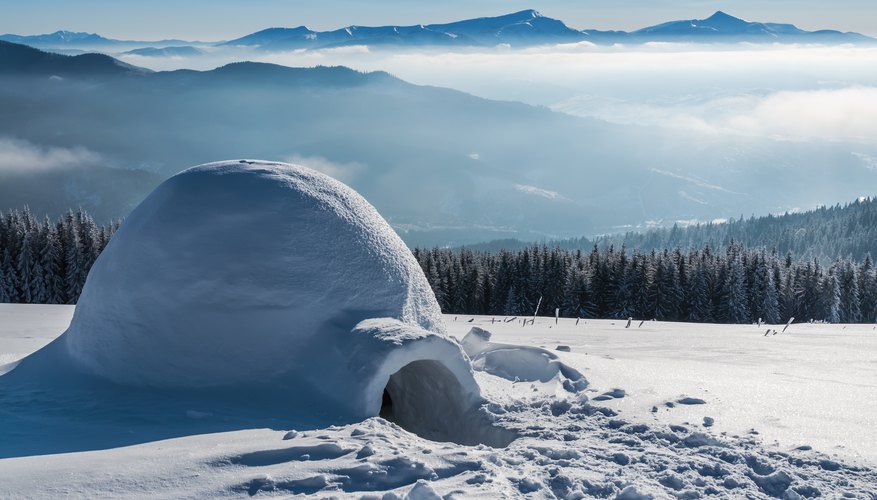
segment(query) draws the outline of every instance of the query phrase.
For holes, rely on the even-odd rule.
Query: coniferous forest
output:
[[[860,263],[841,259],[826,267],[814,260],[800,260],[761,249],[746,249],[737,243],[723,249],[673,250],[641,252],[612,247],[584,252],[535,245],[521,250],[490,253],[467,250],[415,249],[415,255],[429,280],[444,312],[455,314],[481,314],[503,316],[532,315],[539,304],[539,315],[553,316],[557,307],[563,317],[605,318],[726,323],[749,323],[759,320],[772,324],[783,323],[794,317],[798,321],[825,321],[835,323],[875,322],[877,314],[877,275],[869,255]]]
[[[877,272],[868,253],[861,260],[839,259],[827,265],[814,258],[797,258],[791,253],[781,254],[763,247],[749,248],[735,242],[718,249],[707,244],[699,249],[629,250],[624,246],[594,247],[588,252],[541,245],[491,252],[462,249],[414,249],[414,253],[445,313],[507,316],[532,315],[539,304],[539,315],[552,316],[557,308],[563,317],[602,318],[729,323],[764,322],[774,324],[788,321],[867,322],[877,322]],[[118,227],[118,222],[99,226],[85,211],[69,212],[57,220],[37,219],[27,210],[0,214],[0,302],[63,304],[76,304],[90,267]]]
[[[56,304],[75,304],[83,287],[89,270],[117,228],[118,222],[99,226],[85,211],[69,212],[55,221],[46,218],[38,220],[27,209],[0,214],[0,302]]]

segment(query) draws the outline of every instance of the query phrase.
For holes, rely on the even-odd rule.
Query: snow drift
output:
[[[220,394],[246,394],[224,390],[231,387],[273,392],[281,399],[297,401],[315,413],[346,419],[382,415],[423,436],[456,442],[505,444],[479,414],[480,392],[461,346],[446,336],[439,306],[415,258],[387,223],[365,199],[339,181],[305,168],[286,164],[243,160],[208,164],[188,169],[164,182],[131,213],[92,268],[68,331],[47,349],[80,371],[120,385],[165,390],[208,390]]]

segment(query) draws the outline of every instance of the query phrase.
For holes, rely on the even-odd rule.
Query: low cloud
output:
[[[5,137],[0,137],[0,173],[13,173],[42,172],[55,169],[70,168],[86,165],[93,165],[101,160],[101,156],[83,147],[66,148],[50,146],[39,146],[23,140]]]
[[[877,171],[877,157],[865,153],[855,152],[850,153],[855,157],[859,159],[865,167],[870,170]]]
[[[338,180],[348,184],[353,183],[359,175],[366,171],[366,166],[357,162],[334,162],[323,157],[317,156],[304,156],[296,154],[285,159],[286,162],[307,167],[325,174]]]
[[[728,123],[729,129],[743,133],[772,136],[783,139],[796,140],[805,140],[816,139],[857,142],[877,144],[877,87],[830,90],[806,91],[784,91],[773,93],[758,101],[755,107],[749,112],[733,117]]]
[[[582,42],[568,43],[555,45],[555,50],[562,51],[579,51],[583,49],[593,49],[599,46],[591,42],[587,41],[580,41]]]
[[[554,109],[574,115],[592,117],[619,124],[654,126],[692,131],[712,135],[740,135],[796,141],[822,140],[877,144],[877,87],[852,86],[844,88],[800,91],[794,90],[717,95],[685,96],[678,99],[643,102],[592,96],[581,96],[559,103]]]
[[[522,49],[474,48],[458,51],[439,49],[395,50],[374,50],[361,46],[265,54],[242,48],[211,48],[207,54],[186,61],[172,60],[153,61],[150,66],[156,69],[191,66],[205,69],[237,60],[249,59],[292,66],[345,65],[361,71],[385,70],[411,83],[453,88],[487,98],[519,101],[619,124],[655,126],[717,136],[736,135],[763,136],[787,140],[819,140],[870,143],[877,141],[877,72],[877,47],[798,45],[705,45],[672,43],[602,46],[584,42]]]
[[[360,54],[366,54],[370,53],[368,46],[364,45],[352,45],[350,46],[344,46],[332,48],[321,49],[315,52],[330,55]]]

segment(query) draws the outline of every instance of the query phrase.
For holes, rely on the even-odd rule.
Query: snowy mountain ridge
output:
[[[0,40],[14,43],[18,43],[40,48],[71,48],[99,50],[113,49],[122,46],[132,45],[137,46],[150,46],[164,47],[176,45],[199,43],[192,41],[185,41],[176,39],[148,41],[122,40],[107,38],[95,33],[82,32],[63,30],[59,30],[51,33],[31,35],[5,34],[0,35]]]
[[[383,26],[377,27],[351,26],[332,31],[322,32],[313,31],[304,26],[293,28],[271,28],[227,42],[222,45],[247,46],[257,46],[266,50],[283,50],[295,48],[322,48],[355,44],[378,45],[415,45],[491,46],[506,43],[517,45],[533,45],[552,42],[577,41],[582,38],[581,33],[566,26],[563,22],[543,16],[531,9],[496,17],[487,17],[442,24],[403,26]]]
[[[704,19],[675,20],[632,31],[607,31],[595,29],[573,29],[560,20],[545,16],[532,8],[508,14],[435,24],[367,26],[352,25],[328,31],[315,31],[303,25],[295,27],[272,27],[230,40],[206,44],[218,46],[242,46],[267,51],[328,48],[353,45],[419,47],[431,46],[454,47],[467,47],[507,45],[519,47],[586,41],[600,45],[609,45],[618,43],[639,44],[657,41],[719,43],[775,43],[870,44],[877,43],[875,39],[858,33],[833,30],[805,31],[791,24],[750,22],[719,11]],[[164,40],[153,42],[108,39],[93,33],[58,31],[50,34],[34,35],[0,34],[1,40],[45,48],[109,49],[118,46],[163,47],[198,44],[179,40]]]
[[[811,41],[825,43],[833,42],[844,43],[867,42],[869,38],[856,33],[847,33],[831,30],[805,31],[791,24],[751,22],[730,15],[722,11],[717,11],[710,17],[700,20],[696,19],[673,21],[641,29],[630,33],[631,37],[651,41],[706,41],[710,40],[758,42],[804,42]]]

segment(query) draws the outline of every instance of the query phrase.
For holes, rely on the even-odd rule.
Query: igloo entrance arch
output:
[[[485,444],[495,447],[506,447],[516,436],[513,432],[493,426],[487,419],[474,408],[467,408],[464,403],[467,399],[464,387],[440,361],[426,359],[411,362],[392,375],[383,391],[380,416],[423,438],[438,441],[450,441],[468,445]]]
[[[512,431],[493,425],[480,408],[483,401],[469,363],[458,344],[449,339],[432,334],[419,328],[389,319],[375,319],[361,322],[354,331],[357,349],[364,359],[352,361],[361,367],[360,373],[367,374],[365,388],[359,394],[366,398],[363,405],[365,415],[378,415],[421,437],[436,441],[447,441],[469,445],[484,444],[495,447],[505,447],[518,436]]]

